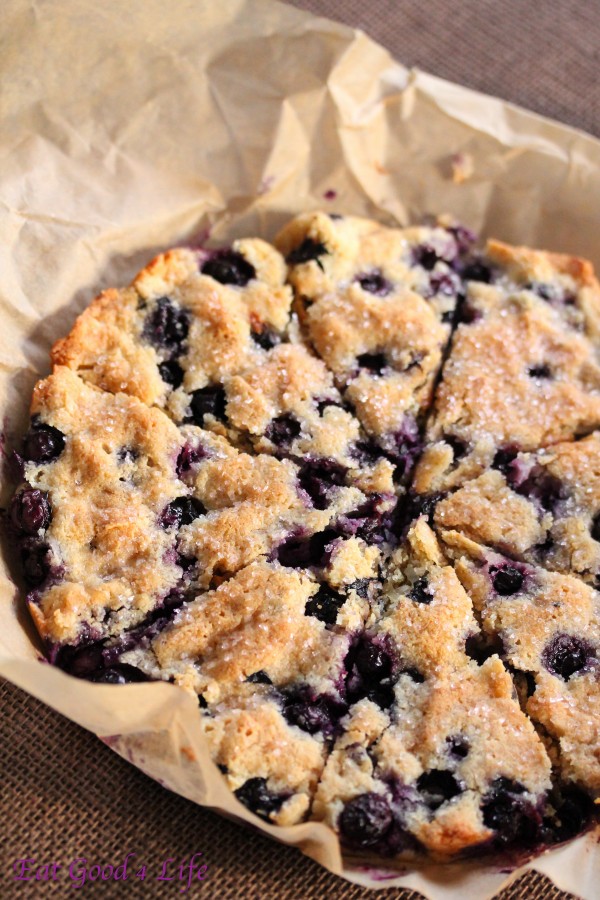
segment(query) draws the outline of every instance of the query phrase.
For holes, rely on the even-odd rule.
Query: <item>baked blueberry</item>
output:
[[[524,573],[515,566],[508,563],[501,566],[491,566],[489,570],[495,592],[503,596],[509,596],[519,593],[523,588],[525,577]]]
[[[48,494],[38,489],[30,488],[25,488],[14,496],[10,508],[10,520],[15,530],[19,533],[33,536],[46,529],[51,522],[51,511]]]
[[[339,610],[346,600],[346,597],[324,583],[307,603],[305,609],[305,614],[316,618],[329,625],[334,625],[336,621]]]
[[[566,681],[589,666],[591,662],[596,660],[596,650],[586,641],[573,635],[563,633],[555,636],[545,647],[542,654],[542,663],[549,672]]]
[[[291,265],[295,265],[305,263],[311,261],[315,261],[322,270],[323,266],[319,258],[328,253],[326,246],[321,242],[317,242],[310,238],[305,238],[300,245],[291,251],[286,258],[286,262]]]
[[[210,385],[193,392],[191,396],[190,409],[191,412],[189,420],[200,427],[204,425],[205,417],[209,415],[220,421],[224,421],[226,417],[226,396],[223,387],[219,385]]]
[[[161,515],[160,520],[161,527],[165,529],[176,528],[189,524],[197,518],[205,514],[206,510],[202,503],[196,498],[188,496],[184,496],[175,499],[169,503]]]
[[[275,793],[268,788],[266,779],[261,777],[256,777],[247,780],[243,785],[234,792],[238,800],[251,811],[261,818],[268,820],[273,813],[277,813],[280,809],[285,798],[285,796]]]
[[[301,432],[301,425],[299,421],[293,414],[288,412],[280,415],[271,421],[266,430],[266,436],[275,446],[283,448],[288,447]]]
[[[146,319],[143,334],[146,340],[158,348],[170,352],[181,351],[182,346],[188,335],[190,320],[190,315],[188,311],[179,307],[169,297],[160,297],[156,302],[155,308]]]
[[[180,387],[183,382],[184,376],[184,372],[179,363],[175,360],[174,360],[164,362],[159,365],[159,371],[162,379],[174,389]]]
[[[482,811],[484,824],[495,832],[495,841],[503,845],[507,845],[519,843],[528,844],[534,841],[538,834],[540,823],[540,817],[533,806],[523,795],[525,790],[523,785],[500,775],[492,784],[482,803]]]
[[[385,354],[376,352],[374,353],[366,353],[362,354],[357,357],[357,364],[360,369],[364,369],[374,374],[381,375],[388,366]]]
[[[353,846],[362,847],[368,847],[383,839],[392,827],[393,817],[389,802],[385,796],[372,792],[368,792],[358,795],[346,803],[342,811],[338,822],[338,826],[343,839]]]
[[[424,575],[415,581],[409,593],[409,597],[417,603],[430,604],[434,598],[433,590],[430,585],[428,577]]]
[[[32,421],[32,427],[24,439],[23,448],[23,456],[26,461],[37,463],[46,463],[55,461],[65,448],[65,436],[57,429],[52,426]]]
[[[298,480],[301,487],[310,497],[315,508],[322,510],[327,508],[332,488],[344,485],[347,472],[346,468],[333,459],[322,458],[324,459],[308,459],[301,465],[298,475]]]
[[[356,280],[364,291],[380,297],[385,297],[393,290],[393,286],[383,275],[380,270],[373,270],[373,271],[357,275]]]
[[[201,273],[211,277],[222,284],[243,287],[247,285],[250,280],[256,277],[256,272],[254,268],[243,255],[235,251],[226,249],[217,251],[206,261],[201,266]]]

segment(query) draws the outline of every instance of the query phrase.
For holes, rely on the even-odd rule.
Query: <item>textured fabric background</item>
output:
[[[41,862],[67,863],[76,856],[88,858],[89,863],[117,863],[130,850],[149,868],[147,880],[86,885],[81,893],[94,897],[168,898],[180,895],[178,882],[156,882],[162,861],[170,856],[179,861],[201,850],[209,866],[209,877],[193,894],[220,900],[272,900],[357,900],[368,897],[418,900],[414,893],[389,890],[373,894],[340,881],[297,852],[249,832],[170,793],[121,760],[100,741],[7,683],[0,687],[2,701],[0,723],[0,898],[47,898],[73,896],[69,882],[12,882],[11,862],[29,855]],[[595,134],[600,135],[600,3],[596,0],[366,0],[297,0],[295,6],[362,28],[406,64],[502,97]],[[543,877],[529,873],[501,895],[504,900],[569,900]]]

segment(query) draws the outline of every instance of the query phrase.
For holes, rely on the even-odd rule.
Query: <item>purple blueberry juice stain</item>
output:
[[[337,191],[333,189],[327,189],[323,194],[323,198],[328,201],[332,201],[336,199],[337,197]]]

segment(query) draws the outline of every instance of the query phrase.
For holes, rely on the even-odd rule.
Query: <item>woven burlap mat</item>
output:
[[[169,898],[181,895],[179,882],[156,882],[163,860],[173,858],[178,862],[200,851],[209,865],[208,879],[194,890],[194,895],[227,900],[271,900],[330,900],[357,900],[366,896],[418,900],[415,893],[388,890],[374,894],[340,881],[294,850],[249,832],[170,793],[126,763],[94,737],[9,684],[1,685],[2,709],[0,739],[0,832],[3,861],[0,872],[0,898],[72,897],[75,889],[67,878],[53,882],[13,882],[11,866],[15,860],[32,856],[40,863],[68,864],[74,857],[86,857],[89,863],[119,863],[129,851],[137,853],[136,861],[147,866],[147,880],[86,884],[81,893],[93,897]],[[597,49],[600,45],[600,18],[597,4],[571,0],[426,0],[303,0],[294,5],[362,28],[404,63],[502,97],[596,134],[600,133],[600,81],[597,77]],[[555,889],[545,877],[529,873],[501,895],[502,900],[566,900],[570,896]]]

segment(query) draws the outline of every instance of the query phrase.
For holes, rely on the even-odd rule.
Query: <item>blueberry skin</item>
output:
[[[48,527],[51,520],[51,509],[47,493],[38,489],[26,488],[13,496],[10,507],[10,520],[15,531],[24,535],[34,536]]]
[[[278,812],[283,802],[286,798],[285,795],[276,794],[268,788],[266,779],[261,777],[256,777],[248,780],[239,788],[234,793],[238,800],[251,811],[264,820],[269,821],[271,814]]]
[[[23,457],[27,462],[42,463],[54,462],[61,454],[65,446],[65,437],[58,429],[48,425],[34,422],[23,443]]]
[[[334,590],[326,584],[320,586],[316,594],[312,596],[306,604],[305,609],[305,615],[313,616],[323,623],[334,626],[340,609],[346,600],[345,596]]]
[[[391,828],[393,821],[393,815],[388,801],[386,797],[373,792],[368,792],[359,795],[350,800],[344,807],[338,821],[338,827],[341,835],[349,844],[359,847],[369,847],[384,838]]]
[[[489,571],[492,579],[492,583],[495,591],[502,596],[510,596],[519,593],[523,588],[525,576],[517,567],[509,564],[505,564],[501,566],[491,566]]]
[[[204,426],[204,420],[207,415],[212,415],[218,420],[225,421],[226,417],[226,396],[223,387],[219,385],[211,385],[192,392],[191,396],[189,420],[200,427]]]
[[[175,499],[169,503],[163,512],[160,518],[160,526],[166,530],[174,527],[179,528],[190,523],[206,513],[206,509],[200,501],[193,497],[184,496]]]
[[[578,637],[564,633],[557,635],[547,644],[542,653],[542,663],[550,673],[566,681],[589,666],[596,658],[596,651],[588,642]]]
[[[187,310],[180,308],[168,297],[161,297],[157,301],[154,309],[147,318],[144,326],[143,335],[146,340],[154,346],[165,350],[170,353],[181,351],[182,345],[188,336],[190,320],[190,316]]]
[[[323,267],[320,261],[320,257],[328,254],[326,247],[323,243],[315,241],[310,238],[305,238],[300,245],[291,251],[286,258],[286,262],[291,265],[295,265],[313,261],[317,263],[322,270]]]
[[[201,265],[201,273],[207,275],[220,283],[226,285],[233,285],[239,287],[245,287],[250,281],[256,277],[256,269],[239,253],[229,249],[215,252],[213,256]]]

